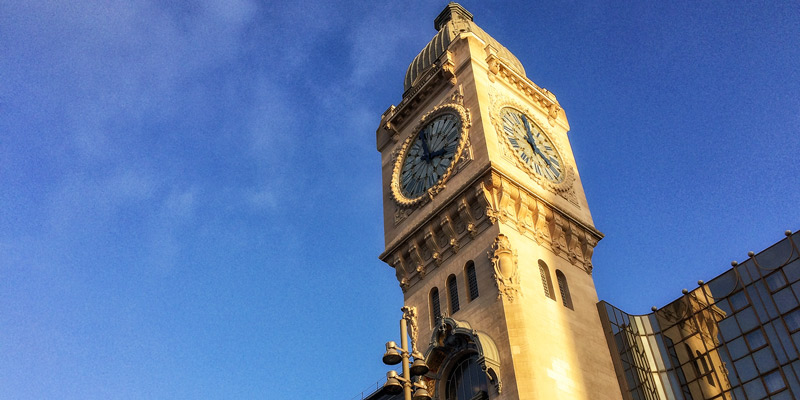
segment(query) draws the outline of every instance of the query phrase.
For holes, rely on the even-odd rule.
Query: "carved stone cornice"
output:
[[[420,105],[422,105],[431,94],[440,92],[437,89],[441,83],[448,82],[452,87],[457,84],[455,60],[453,54],[449,50],[444,52],[440,58],[421,76],[418,79],[418,83],[407,90],[403,95],[403,99],[397,106],[393,106],[386,110],[382,116],[379,130],[382,129],[387,131],[394,142],[399,141],[399,131],[408,121],[409,116],[414,115]]]
[[[554,253],[591,274],[592,266],[591,260],[594,247],[603,235],[595,229],[580,222],[575,218],[555,207],[496,170],[491,170],[477,184],[487,204],[486,213],[492,223],[498,223],[511,227],[549,249]]]
[[[554,125],[558,119],[559,115],[563,110],[553,94],[546,89],[540,87],[527,78],[508,66],[504,60],[497,56],[497,49],[488,44],[485,48],[487,55],[486,61],[488,68],[488,76],[491,82],[501,79],[508,83],[511,87],[515,87],[524,94],[542,109],[547,114],[550,125]]]
[[[580,222],[570,215],[557,209],[553,205],[531,192],[496,170],[489,168],[459,192],[449,198],[408,233],[390,244],[379,258],[396,269],[396,276],[403,291],[424,279],[425,275],[441,265],[492,225],[499,224],[511,227],[591,275],[593,249],[603,235],[595,229]]]
[[[423,221],[402,239],[393,242],[379,258],[396,269],[396,276],[403,291],[424,279],[425,275],[445,262],[479,234],[493,224],[486,215],[487,205],[485,197],[472,185],[468,185],[461,192],[454,195],[432,212],[430,217]]]

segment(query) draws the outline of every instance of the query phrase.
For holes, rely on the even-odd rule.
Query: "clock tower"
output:
[[[456,3],[449,3],[433,22],[437,32],[407,68],[402,100],[383,114],[377,133],[377,149],[381,152],[383,187],[385,250],[379,257],[394,269],[409,315],[416,315],[411,331],[412,346],[424,354],[430,370],[424,379],[434,399],[622,399],[596,305],[598,301],[592,277],[592,250],[603,235],[595,229],[567,134],[570,125],[554,94],[530,81],[519,59],[474,23],[472,14]]]

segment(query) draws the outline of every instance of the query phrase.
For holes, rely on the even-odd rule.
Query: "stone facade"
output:
[[[569,126],[564,112],[553,94],[530,81],[516,57],[473,23],[471,14],[452,2],[435,21],[439,32],[413,62],[406,77],[407,88],[400,103],[384,112],[377,133],[377,147],[382,156],[385,250],[380,258],[394,268],[407,307],[417,307],[418,350],[425,352],[431,370],[425,378],[434,397],[443,400],[456,389],[452,381],[459,362],[473,355],[486,375],[486,387],[476,398],[505,399],[622,399],[596,307],[598,301],[591,273],[593,248],[603,236],[594,227],[567,134]],[[412,146],[432,129],[425,124],[445,107],[460,121],[463,135],[451,165],[419,196],[405,196],[399,183]],[[557,179],[542,173],[514,148],[504,132],[500,111],[507,106],[525,115],[525,123],[537,126],[546,138],[556,156],[543,162],[558,165]],[[473,264],[479,296],[470,300],[466,265]],[[438,153],[424,144],[423,164],[439,162]],[[458,310],[452,302],[452,276],[456,283]],[[439,316],[434,314],[434,293],[438,293]]]

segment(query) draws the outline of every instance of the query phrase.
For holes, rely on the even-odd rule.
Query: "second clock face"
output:
[[[501,109],[500,115],[503,133],[523,163],[535,173],[554,183],[560,183],[564,177],[564,169],[562,160],[555,146],[539,126],[534,123],[525,113],[510,107]]]
[[[429,122],[421,129],[413,140],[405,155],[399,177],[399,189],[404,196],[409,199],[419,198],[430,188],[437,184],[445,175],[455,160],[461,137],[461,119],[454,113],[445,113],[438,116]]]

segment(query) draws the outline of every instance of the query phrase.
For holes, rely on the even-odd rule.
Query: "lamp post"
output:
[[[386,343],[386,352],[383,357],[383,362],[388,365],[396,365],[402,362],[402,376],[398,376],[397,372],[392,370],[387,373],[387,380],[382,389],[389,394],[398,394],[402,391],[404,394],[404,400],[430,400],[431,398],[424,383],[419,380],[415,381],[413,378],[426,374],[429,369],[426,364],[423,355],[408,348],[408,324],[412,317],[405,311],[404,315],[400,322],[401,344],[400,348],[393,340]],[[417,388],[414,392],[412,397],[412,388]],[[410,363],[410,358],[413,358],[413,363]]]

